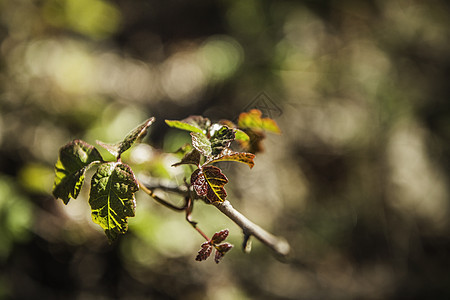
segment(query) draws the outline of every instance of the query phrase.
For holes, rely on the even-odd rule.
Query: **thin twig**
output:
[[[179,207],[172,204],[154,194],[153,190],[152,190],[148,188],[138,180],[137,179],[140,189],[143,191],[151,197],[156,201],[166,207],[176,211],[184,211],[186,207],[185,204],[183,207]]]
[[[285,239],[273,235],[254,223],[234,208],[228,200],[223,201],[225,202],[215,204],[213,205],[217,208],[243,230],[244,238],[243,248],[245,249],[248,245],[248,241],[251,236],[253,236],[275,252],[279,256],[284,258],[287,257],[290,251],[290,245]],[[192,203],[188,201],[184,207],[177,207],[154,195],[151,189],[148,189],[149,185],[144,185],[140,183],[141,188],[158,202],[172,209],[179,211],[186,210],[186,208],[189,212],[186,216],[189,223],[204,237],[208,240],[210,239],[196,226],[196,223],[190,220],[190,213]],[[152,186],[152,189],[160,189],[181,195],[192,199],[190,191],[187,187],[183,186],[167,185],[160,184],[160,186]]]
[[[224,202],[216,204],[215,205],[220,211],[228,217],[240,227],[242,228],[245,237],[248,239],[249,236],[254,236],[260,241],[276,253],[282,257],[286,257],[290,251],[290,247],[287,241],[283,238],[277,237],[266,231],[259,226],[255,224],[242,214],[234,208],[228,200],[225,200]]]
[[[193,201],[191,197],[187,196],[185,197],[186,203],[186,207],[185,212],[186,210],[186,217],[185,217],[189,224],[191,224],[194,229],[201,235],[207,240],[205,241],[210,241],[209,237],[196,225],[199,224],[191,219],[191,214],[193,207]]]
[[[139,179],[145,186],[147,189],[154,190],[158,189],[164,191],[184,196],[189,195],[189,191],[187,187],[182,185],[179,185],[173,182],[157,179],[159,178],[147,177],[143,177]]]
[[[171,209],[178,211],[186,211],[186,219],[191,226],[203,237],[208,241],[210,240],[208,236],[197,226],[197,222],[193,221],[190,214],[192,210],[192,202],[191,198],[186,195],[189,195],[189,191],[181,186],[182,187],[168,186],[159,186],[152,189],[138,181],[140,188],[155,200],[159,203]],[[159,189],[171,192],[180,194],[185,196],[185,205],[182,207],[178,207],[170,203],[154,194],[153,189]]]

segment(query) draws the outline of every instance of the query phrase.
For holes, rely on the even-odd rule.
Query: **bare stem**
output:
[[[145,185],[138,181],[140,188],[157,202],[173,210],[181,212],[182,211],[186,211],[186,219],[197,232],[209,242],[209,237],[197,226],[197,222],[191,220],[190,215],[192,208],[192,200],[187,195],[185,198],[185,204],[183,207],[179,207],[172,204],[154,194],[153,190],[149,188]],[[182,187],[154,187],[158,188],[183,195],[188,194],[188,191],[183,189]]]
[[[177,211],[183,211],[187,208],[185,206],[181,207],[176,206],[170,203],[154,194],[153,190],[152,190],[148,188],[138,180],[139,188],[151,197],[156,201],[161,204],[170,209]]]
[[[193,207],[193,201],[191,197],[190,196],[186,196],[185,198],[186,202],[186,210],[185,208],[186,214],[186,219],[193,227],[196,231],[206,239],[206,241],[210,241],[209,237],[197,226],[197,222],[193,221],[191,218],[191,214]]]
[[[282,257],[286,257],[290,251],[290,247],[287,241],[283,238],[277,237],[266,231],[259,226],[255,224],[242,214],[234,208],[228,200],[225,200],[224,202],[216,204],[215,205],[219,210],[234,222],[240,227],[242,228],[245,237],[244,242],[244,248],[250,236],[254,236],[260,241],[276,253]]]
[[[188,221],[193,227],[201,236],[205,238],[205,240],[209,242],[210,240],[208,236],[198,227],[196,222],[190,222]]]

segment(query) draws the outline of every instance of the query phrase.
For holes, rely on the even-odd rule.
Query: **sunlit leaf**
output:
[[[244,163],[248,165],[251,169],[254,165],[254,161],[255,155],[251,153],[241,152],[235,152],[228,148],[225,148],[219,155],[214,157],[210,160],[207,161],[208,165],[210,163],[224,161],[234,161]]]
[[[197,261],[203,261],[207,259],[211,254],[213,249],[213,246],[209,243],[211,242],[204,242],[201,246],[201,248],[198,253],[197,257],[194,259]]]
[[[165,120],[166,124],[170,126],[171,127],[192,132],[203,133],[204,133],[209,129],[210,125],[211,124],[209,119],[201,116],[191,116],[187,118],[180,121],[176,120]]]
[[[214,157],[215,156],[221,153],[223,149],[228,148],[233,140],[235,139],[235,131],[232,129],[224,125],[218,130],[214,133],[210,140],[211,144],[211,153]]]
[[[216,246],[215,259],[214,259],[217,264],[219,263],[221,259],[225,254],[226,253],[233,248],[233,245],[232,245],[228,243],[224,243]]]
[[[104,143],[98,140],[95,142],[100,146],[105,149],[115,157],[118,158],[120,155],[120,143],[114,144],[110,144]]]
[[[165,120],[166,124],[170,126],[171,127],[179,129],[184,130],[191,132],[203,133],[203,130],[193,125],[186,123],[182,121],[174,120]]]
[[[82,184],[83,184],[86,170],[94,163],[104,161],[96,148],[80,140],[74,140],[61,148],[59,152],[59,158],[55,166],[55,179],[53,187],[53,195],[57,198],[61,198],[66,205],[69,202],[70,198],[76,199],[79,194]]]
[[[198,150],[201,154],[207,157],[211,156],[212,150],[210,141],[203,133],[191,132],[192,140],[192,144],[194,148]]]
[[[200,153],[197,149],[193,149],[193,150],[189,152],[183,157],[181,161],[172,165],[173,166],[177,166],[185,164],[191,164],[196,165],[198,166],[200,162],[200,157],[201,159]]]
[[[239,141],[243,141],[245,142],[250,140],[250,137],[243,131],[239,129],[235,129],[235,139]]]
[[[226,177],[221,171],[220,169],[214,166],[205,166],[202,168],[194,171],[191,176],[191,183],[193,187],[197,194],[202,197],[206,197],[211,203],[223,202],[227,195],[224,186],[228,181]]]
[[[244,128],[257,129],[271,132],[276,133],[281,133],[281,131],[277,124],[273,119],[269,118],[262,118],[262,112],[257,109],[253,109],[246,113],[241,113],[238,120],[238,128]]]
[[[217,232],[212,236],[211,241],[212,244],[218,244],[222,242],[228,237],[229,231],[228,229],[224,229],[219,232]]]
[[[97,171],[92,177],[89,201],[91,208],[93,221],[101,226],[104,230],[109,240],[112,241],[120,234],[124,234],[127,230],[127,218],[135,216],[135,199],[134,195],[138,190],[138,184],[132,171],[128,165],[118,162],[113,162],[100,165]]]
[[[142,124],[137,127],[127,134],[123,141],[115,144],[107,144],[100,141],[97,141],[98,144],[110,152],[114,157],[119,158],[122,153],[129,149],[136,141],[143,138],[147,133],[149,127],[154,121],[153,117],[147,120]]]

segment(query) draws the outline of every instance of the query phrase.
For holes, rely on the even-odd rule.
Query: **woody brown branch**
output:
[[[278,237],[268,232],[254,223],[234,208],[227,199],[223,202],[214,204],[214,206],[241,228],[243,232],[245,239],[248,239],[248,237],[253,236],[273,251],[279,256],[283,258],[287,257],[290,251],[290,245],[284,238]],[[144,188],[152,190],[158,189],[184,196],[189,196],[191,191],[185,186],[179,186],[160,183],[156,185],[141,184]]]

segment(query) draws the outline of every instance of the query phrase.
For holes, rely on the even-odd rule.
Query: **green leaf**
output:
[[[176,120],[165,120],[166,124],[172,127],[192,132],[202,133],[206,133],[208,130],[211,124],[210,120],[201,116],[191,116],[187,118],[180,121]]]
[[[210,141],[203,133],[191,132],[192,139],[192,143],[193,147],[199,151],[200,153],[206,157],[210,157],[212,152],[211,143]]]
[[[225,149],[229,147],[232,141],[234,141],[235,137],[235,131],[227,126],[223,125],[221,128],[214,132],[214,133],[210,140],[211,144],[211,154],[214,156],[218,155]]]
[[[185,164],[190,164],[197,165],[197,167],[200,163],[201,154],[200,153],[197,149],[193,149],[193,150],[189,152],[183,157],[181,161],[172,165],[173,166],[177,166]]]
[[[100,165],[96,173],[92,177],[89,201],[91,208],[93,221],[101,226],[105,231],[105,233],[110,241],[115,240],[119,234],[124,234],[127,230],[127,217],[135,217],[135,199],[134,195],[139,189],[136,179],[131,169],[128,165],[118,162],[111,162]]]
[[[262,118],[262,112],[257,109],[253,109],[246,113],[241,113],[238,120],[238,128],[244,128],[257,129],[271,132],[276,133],[281,133],[281,131],[277,124],[273,119],[269,118]]]
[[[236,140],[246,142],[250,140],[250,137],[243,131],[239,129],[235,129],[235,138]]]
[[[207,161],[208,165],[210,163],[224,161],[234,161],[243,163],[247,164],[250,168],[253,168],[255,155],[251,153],[241,152],[235,152],[228,148],[225,148],[220,154],[220,155],[214,157],[210,160]]]
[[[171,127],[192,132],[203,133],[203,130],[198,127],[195,126],[184,122],[183,121],[173,120],[165,120],[166,124],[170,126]]]
[[[149,127],[154,121],[154,117],[150,118],[127,134],[123,141],[115,144],[107,144],[100,141],[97,141],[98,144],[107,150],[113,155],[117,158],[120,158],[121,154],[127,150],[139,139],[143,138],[147,133]]]
[[[55,179],[52,192],[55,197],[62,199],[65,204],[68,204],[70,198],[76,199],[78,196],[84,181],[84,176],[86,171],[93,163],[102,162],[103,159],[97,149],[83,141],[79,140],[74,140],[61,148],[59,152],[59,157],[55,167]]]
[[[224,186],[228,181],[226,177],[221,171],[220,169],[214,166],[204,166],[203,168],[195,170],[191,176],[191,183],[193,187],[197,194],[201,197],[205,197],[212,203],[223,202],[227,195]]]

